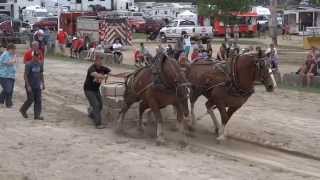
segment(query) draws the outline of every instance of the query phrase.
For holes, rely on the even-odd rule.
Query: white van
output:
[[[49,13],[48,13],[47,9],[40,7],[42,6],[37,5],[35,6],[30,6],[24,9],[22,13],[23,17],[23,21],[30,24],[31,25],[37,22],[42,18],[49,17]]]

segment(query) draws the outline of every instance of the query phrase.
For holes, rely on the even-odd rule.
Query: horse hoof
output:
[[[220,135],[217,139],[217,140],[219,143],[225,140],[225,136],[224,135]]]

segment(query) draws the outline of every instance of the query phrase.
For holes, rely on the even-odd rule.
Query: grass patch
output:
[[[319,93],[320,95],[320,86],[316,87],[308,87],[310,88],[302,87],[297,87],[286,85],[281,84],[278,88],[282,89],[295,91],[302,92],[315,93]]]
[[[134,33],[133,35],[133,39],[146,39],[147,37],[145,33]]]

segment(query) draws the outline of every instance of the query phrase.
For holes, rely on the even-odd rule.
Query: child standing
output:
[[[41,93],[45,88],[43,74],[43,65],[40,60],[41,54],[39,51],[34,51],[33,58],[33,60],[26,64],[25,67],[25,71],[24,75],[26,91],[27,95],[27,99],[20,109],[21,114],[24,118],[28,118],[27,111],[34,102],[34,119],[37,120],[43,120],[45,119],[39,115],[41,115],[42,107],[42,97]]]

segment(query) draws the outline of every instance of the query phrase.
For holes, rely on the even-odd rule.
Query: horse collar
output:
[[[230,95],[238,97],[240,96],[243,97],[247,97],[251,96],[254,92],[254,88],[248,89],[250,90],[245,90],[241,88],[239,84],[240,84],[238,77],[237,70],[237,66],[238,60],[240,56],[239,55],[231,59],[231,81],[226,84],[229,84],[229,89],[228,91]]]

